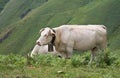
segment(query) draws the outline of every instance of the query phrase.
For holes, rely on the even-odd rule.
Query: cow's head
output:
[[[50,43],[52,41],[53,37],[54,35],[55,37],[55,33],[51,28],[47,27],[40,30],[41,35],[37,41],[36,42],[39,46],[46,45]]]

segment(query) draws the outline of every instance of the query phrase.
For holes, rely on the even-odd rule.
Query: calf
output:
[[[48,54],[48,53],[53,55],[60,56],[61,58],[61,54],[55,50],[55,47],[53,45],[53,51],[49,51],[49,49],[48,45],[38,46],[40,45],[35,45],[32,51],[30,56],[33,57],[34,55],[41,54]]]

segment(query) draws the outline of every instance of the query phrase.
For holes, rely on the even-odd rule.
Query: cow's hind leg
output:
[[[91,64],[95,57],[96,53],[97,49],[98,51],[97,47],[94,47],[91,51],[91,57],[89,63],[90,64]]]

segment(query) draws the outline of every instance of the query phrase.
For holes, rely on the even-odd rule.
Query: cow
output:
[[[55,27],[56,28],[51,28],[47,27],[40,30],[41,34],[41,35],[37,41],[36,40],[37,45],[42,46],[50,43],[54,45],[57,52],[60,52],[64,58],[70,58],[72,56],[73,52],[73,50],[83,51],[90,50],[91,50],[91,58],[89,63],[91,63],[94,59],[96,52],[96,51],[101,50],[105,50],[105,49],[107,46],[107,30],[106,26],[102,25],[61,25],[63,26]]]
[[[60,53],[56,51],[54,46],[53,45],[53,50],[49,50],[49,46],[48,45],[38,46],[40,45],[35,45],[32,51],[31,52],[30,57],[32,57],[38,54],[53,54],[51,55],[62,57]]]

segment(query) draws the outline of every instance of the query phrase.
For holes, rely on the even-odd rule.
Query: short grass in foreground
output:
[[[88,66],[88,64],[90,57],[90,53],[88,52],[81,54],[74,54],[72,58],[70,59],[66,59],[60,58],[50,55],[39,55],[33,58],[28,58],[20,55],[16,55],[12,54],[4,56],[5,55],[0,55],[0,78],[120,78],[120,73],[119,75],[120,69],[120,63],[119,58],[112,54],[108,51],[109,52],[102,54],[104,53],[100,52],[98,53],[98,57],[96,57],[94,62],[93,62],[91,66]]]

